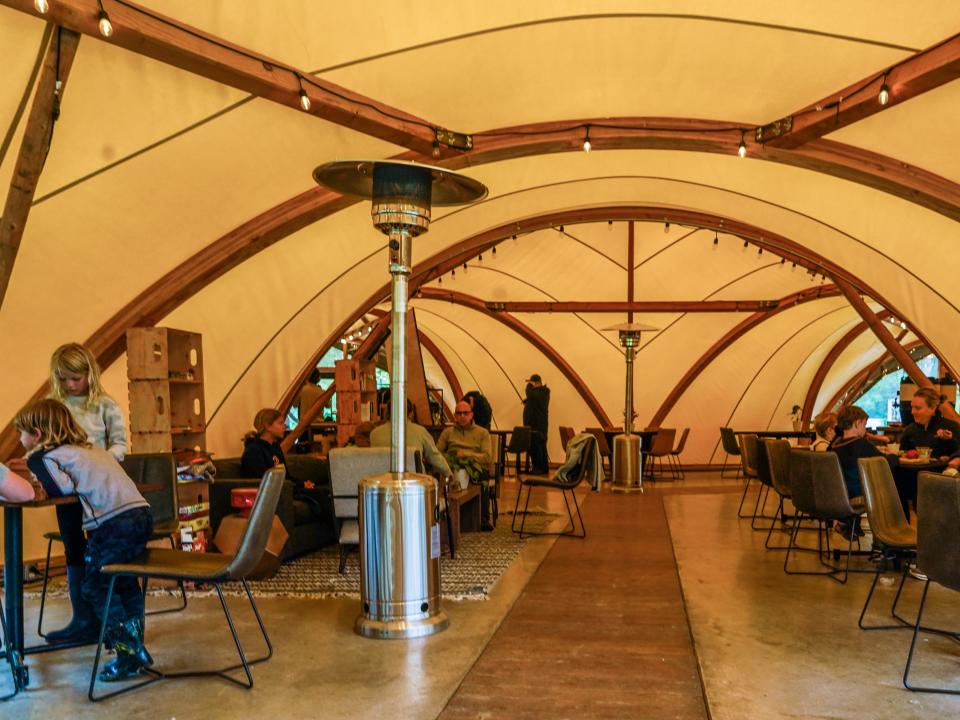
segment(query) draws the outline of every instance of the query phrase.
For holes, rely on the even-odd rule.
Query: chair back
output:
[[[262,480],[252,509],[234,555],[225,569],[227,578],[236,580],[244,577],[254,569],[261,559],[267,544],[287,471],[284,466],[276,466],[267,471]]]
[[[788,480],[791,491],[791,500],[796,510],[813,516],[816,507],[811,464],[806,460],[811,453],[808,451],[791,448],[789,452],[788,471]]]
[[[918,554],[917,565],[929,579],[955,591],[960,591],[960,493],[960,477],[921,472],[918,478],[918,495],[917,514],[918,518],[917,543]]]
[[[822,519],[844,520],[859,514],[851,506],[839,460],[835,452],[826,452],[818,453],[807,451],[798,451],[806,454],[810,468],[814,497],[815,509],[811,514]]]
[[[531,442],[531,437],[532,429],[528,426],[516,426],[511,433],[506,452],[511,453],[524,453],[529,451]]]
[[[690,428],[684,428],[681,434],[680,439],[677,445],[674,449],[672,454],[676,455],[680,455],[683,451],[689,434]]]
[[[149,504],[155,527],[178,521],[178,504],[176,461],[172,453],[146,453],[127,455],[120,464]],[[153,486],[158,489],[148,489],[143,486]]]
[[[593,435],[597,442],[597,446],[599,451],[602,456],[606,456],[611,455],[611,450],[605,433],[602,428],[593,427],[584,429],[584,432]]]
[[[756,477],[763,484],[772,487],[772,481],[766,447],[762,440],[754,436],[753,442],[755,447],[752,451],[753,458],[755,463]]]
[[[783,497],[791,497],[792,492],[790,482],[789,464],[791,447],[789,441],[781,439],[764,439],[763,443],[766,452],[770,478],[773,486],[777,493]]]
[[[556,486],[568,489],[574,488],[591,476],[594,470],[594,463],[598,449],[596,436],[591,433],[584,432],[574,437],[575,442],[569,443],[565,461],[558,469],[552,481]],[[575,465],[570,466],[575,452],[579,453]]]
[[[721,443],[724,451],[727,455],[738,456],[741,454],[737,438],[732,428],[726,427],[721,427],[720,430]]]
[[[654,437],[649,452],[652,455],[669,455],[673,450],[676,433],[676,429],[660,428]]]
[[[563,448],[565,451],[569,442],[576,434],[572,427],[566,426],[559,426],[559,430],[561,442]]]
[[[334,514],[337,519],[358,518],[358,491],[360,481],[366,477],[389,472],[391,447],[345,447],[343,448],[332,448],[328,456],[331,476],[331,484],[334,501]],[[417,468],[419,455],[414,447],[407,447],[407,467],[412,469]]]
[[[750,478],[758,478],[757,462],[759,440],[755,434],[741,434],[736,436],[740,445],[740,454],[743,474]]]
[[[888,462],[885,457],[858,458],[858,467],[870,526],[875,539],[882,544],[891,547],[908,547],[915,546],[917,541],[916,531],[908,522],[897,492],[895,481]]]

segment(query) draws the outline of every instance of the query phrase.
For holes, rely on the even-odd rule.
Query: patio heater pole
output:
[[[486,194],[486,187],[474,180],[442,169],[413,163],[390,161],[340,161],[317,167],[313,174],[316,181],[339,192],[372,199],[371,215],[375,228],[388,237],[389,270],[391,277],[391,433],[390,472],[361,479],[358,490],[362,611],[355,624],[356,633],[373,638],[409,638],[429,635],[446,629],[450,622],[440,603],[440,549],[438,485],[431,476],[409,471],[406,466],[406,320],[408,304],[408,281],[412,265],[412,240],[429,229],[432,205],[458,205],[478,200]]]

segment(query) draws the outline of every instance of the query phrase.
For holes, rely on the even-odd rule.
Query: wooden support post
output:
[[[47,157],[64,90],[79,42],[79,34],[63,28],[57,28],[48,46],[7,196],[0,225],[0,307],[4,300],[39,179]]]

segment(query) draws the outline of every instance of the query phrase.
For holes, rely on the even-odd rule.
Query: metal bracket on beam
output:
[[[486,308],[492,312],[505,312],[505,302],[496,302],[492,301],[486,303]]]
[[[453,131],[438,127],[434,130],[437,143],[455,150],[468,151],[473,149],[473,139],[472,135]]]
[[[786,117],[756,128],[755,133],[755,139],[757,143],[763,144],[774,139],[790,132],[793,125],[793,116]]]

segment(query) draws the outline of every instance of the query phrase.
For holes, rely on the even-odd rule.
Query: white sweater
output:
[[[128,450],[124,417],[117,402],[109,396],[103,394],[93,408],[87,408],[87,398],[68,396],[65,403],[76,421],[87,432],[88,440],[92,445],[105,449],[119,461],[123,460]]]

